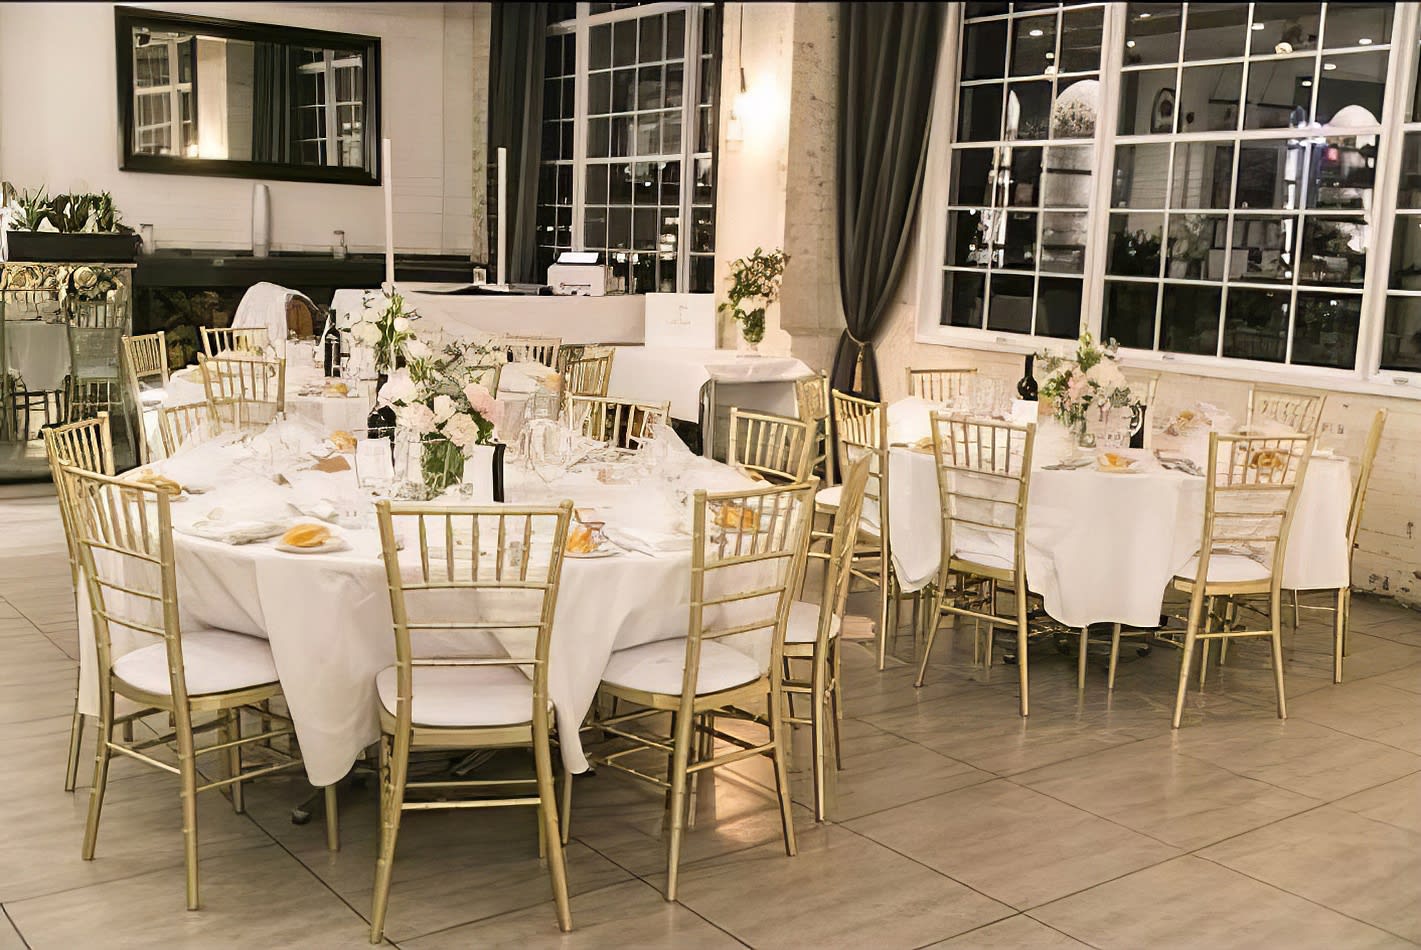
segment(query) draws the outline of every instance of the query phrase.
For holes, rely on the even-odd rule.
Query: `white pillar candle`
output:
[[[391,140],[386,138],[382,140],[382,152],[381,167],[383,179],[384,212],[385,216],[385,282],[393,286],[395,280],[394,250],[392,209],[393,203],[393,181],[391,157]]]

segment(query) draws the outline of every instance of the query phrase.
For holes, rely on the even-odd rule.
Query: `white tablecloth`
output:
[[[702,389],[712,379],[717,383],[717,402],[792,416],[795,411],[793,380],[811,373],[807,365],[797,358],[762,356],[732,350],[647,347],[617,347],[614,356],[608,395],[616,398],[655,403],[669,401],[673,419],[698,422]]]
[[[392,617],[372,511],[362,528],[338,530],[352,545],[347,552],[317,555],[284,555],[267,542],[236,546],[177,533],[175,546],[183,624],[219,627],[268,639],[312,784],[327,785],[343,777],[362,750],[379,737],[375,674],[395,661]],[[554,623],[549,672],[550,692],[556,707],[564,765],[576,772],[588,768],[578,734],[612,650],[685,635],[689,616],[689,549],[655,556],[627,552],[604,558],[565,560]],[[278,489],[241,461],[213,466],[229,450],[208,448],[201,464],[186,452],[154,467],[195,484],[191,471],[219,479],[210,491],[174,505],[174,523],[180,529],[218,507],[241,504],[278,490],[284,497],[341,496],[353,489],[353,473],[306,474],[295,488]],[[723,465],[692,457],[677,483],[606,485],[589,472],[575,473],[549,488],[519,467],[509,467],[508,500],[542,501],[567,494],[581,506],[646,508],[650,500],[679,486],[724,490],[753,484]],[[94,650],[88,623],[81,623],[81,711],[95,712]],[[762,663],[769,661],[766,645],[745,645]],[[116,637],[115,657],[136,645]]]
[[[286,398],[287,417],[306,419],[328,432],[338,430],[354,432],[367,426],[366,420],[374,400],[374,382],[365,380],[345,380],[351,392],[346,396],[302,395],[300,391],[304,386],[321,384],[324,380],[321,368],[304,361],[287,363]],[[205,401],[206,395],[196,367],[174,373],[164,390],[163,405],[173,406]]]
[[[1104,621],[1144,627],[1157,625],[1164,594],[1172,578],[1197,551],[1203,530],[1204,479],[1150,465],[1141,473],[1113,474],[1092,470],[1039,470],[1060,457],[1052,450],[1066,443],[1054,421],[1041,424],[1028,506],[1026,565],[1029,587],[1042,596],[1048,614],[1073,628]],[[1345,531],[1350,495],[1350,467],[1346,459],[1317,457],[1311,460],[1300,493],[1285,562],[1283,587],[1302,589],[1333,588],[1349,584]],[[890,450],[890,540],[895,570],[906,591],[917,590],[935,579],[940,562],[941,509],[933,454],[900,447]]]
[[[21,375],[29,391],[54,391],[60,389],[70,366],[70,358],[65,325],[37,320],[6,321],[4,330],[10,368]]]

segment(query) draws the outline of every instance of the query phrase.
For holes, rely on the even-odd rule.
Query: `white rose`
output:
[[[459,415],[448,421],[443,428],[444,435],[456,444],[467,450],[478,442],[479,434],[479,426],[472,418],[466,415]]]
[[[394,284],[389,282],[382,282],[380,288],[383,295],[387,298],[393,296],[395,289]]]
[[[367,306],[360,313],[359,320],[364,323],[375,324],[379,322],[383,315],[383,310],[379,308],[371,306]]]
[[[414,398],[416,391],[416,387],[407,370],[397,370],[388,377],[384,386],[380,390],[378,396],[380,404],[395,404],[408,402]]]
[[[1087,371],[1086,378],[1107,393],[1127,387],[1127,382],[1123,374],[1113,361],[1103,360]]]
[[[419,360],[423,360],[427,359],[431,356],[432,352],[431,348],[424,342],[416,338],[412,338],[404,343],[406,354],[410,359]]]
[[[407,317],[399,316],[394,319],[393,324],[394,330],[399,333],[408,332],[411,326],[411,322]]]
[[[352,328],[351,333],[359,343],[368,346],[374,345],[379,342],[381,335],[378,327],[372,324],[363,322],[357,324]]]
[[[399,426],[409,429],[421,435],[428,434],[434,430],[435,422],[434,414],[429,407],[421,403],[415,403],[411,405],[401,407],[397,412],[397,422]]]
[[[433,408],[434,418],[437,423],[443,423],[449,420],[456,412],[457,406],[453,399],[447,395],[440,394],[433,399]]]

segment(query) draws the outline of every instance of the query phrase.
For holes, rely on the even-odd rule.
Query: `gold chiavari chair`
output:
[[[159,331],[155,333],[137,336],[122,336],[121,341],[130,397],[138,418],[140,461],[146,463],[155,456],[154,446],[150,443],[146,415],[162,404],[169,379],[169,368],[165,332]]]
[[[752,477],[781,484],[804,482],[809,480],[813,447],[808,424],[798,419],[744,410],[733,406],[730,411],[727,462]]]
[[[990,663],[996,626],[1015,630],[1020,716],[1029,716],[1029,595],[1025,561],[1025,534],[1036,426],[950,418],[947,414],[935,412],[932,417],[934,454],[938,478],[941,513],[941,555],[936,587],[938,602],[930,620],[927,640],[916,685],[922,687],[933,642],[943,613],[987,624],[987,656]],[[998,613],[997,599],[1003,585],[1013,591],[1014,609],[1009,616]]]
[[[1326,394],[1273,389],[1253,385],[1249,394],[1246,426],[1253,427],[1257,422],[1266,420],[1283,424],[1301,434],[1316,438],[1326,401]]]
[[[486,364],[475,365],[468,367],[475,381],[484,386],[494,396],[498,396],[502,370],[506,363],[495,362]]]
[[[851,564],[852,575],[873,585],[879,592],[879,612],[877,630],[878,669],[882,671],[886,664],[888,638],[896,630],[898,619],[898,596],[887,529],[889,515],[887,410],[885,403],[868,400],[833,390],[830,395],[835,429],[836,470],[843,472],[860,457],[871,456],[870,470],[859,530],[859,538]],[[815,497],[816,515],[827,515],[832,523],[827,530],[814,529],[811,542],[829,546],[833,536],[832,521],[841,502],[842,485],[819,489]],[[811,557],[827,558],[827,552],[811,551]]]
[[[225,353],[241,353],[264,354],[270,343],[268,331],[264,328],[223,328],[201,327],[203,354],[210,358],[220,356]]]
[[[551,368],[556,368],[559,350],[562,345],[562,338],[547,336],[501,336],[491,341],[490,350],[506,354],[505,360],[515,362],[536,362]]]
[[[937,403],[949,403],[966,396],[968,386],[977,372],[976,368],[958,368],[920,369],[908,368],[906,372],[908,395]]]
[[[1210,436],[1204,518],[1199,551],[1174,578],[1173,588],[1191,597],[1171,726],[1180,727],[1190,670],[1196,644],[1202,642],[1200,679],[1202,688],[1211,641],[1260,636],[1270,640],[1279,718],[1287,718],[1281,636],[1281,580],[1287,540],[1299,488],[1314,444],[1311,436],[1283,437],[1222,436],[1214,432]],[[1239,607],[1267,619],[1267,626],[1252,627],[1238,625]],[[1112,638],[1109,679],[1113,686],[1120,637],[1118,625]],[[1217,613],[1214,606],[1219,598],[1226,600],[1224,614]],[[1266,602],[1261,610],[1256,606],[1259,598]]]
[[[797,417],[811,426],[811,437],[813,445],[811,471],[815,473],[821,473],[821,480],[827,486],[835,483],[835,474],[833,469],[834,453],[831,449],[829,425],[829,389],[827,375],[821,373],[800,377],[795,380],[795,396]]]
[[[788,702],[787,723],[808,725],[811,731],[812,761],[816,821],[826,819],[826,730],[833,728],[835,766],[842,767],[838,720],[842,715],[839,636],[849,587],[851,559],[857,539],[855,527],[861,514],[871,459],[863,456],[846,473],[839,512],[830,549],[825,582],[819,605],[797,600],[790,605],[783,652],[784,664],[782,687]],[[806,696],[809,700],[808,716],[795,716],[793,697]],[[807,677],[794,672],[807,663]]]
[[[617,448],[635,448],[638,440],[650,437],[655,426],[669,421],[669,402],[657,404],[635,402],[603,397],[573,395],[567,399],[567,421],[573,431]]]
[[[783,639],[793,591],[803,567],[812,502],[808,484],[713,494],[695,492],[691,562],[691,606],[687,634],[613,652],[602,676],[602,696],[640,708],[595,718],[593,726],[609,737],[607,745],[590,756],[594,763],[669,790],[668,878],[664,895],[669,902],[676,899],[682,839],[692,795],[692,780],[703,772],[752,757],[768,756],[773,762],[786,851],[792,857],[796,852],[787,769],[788,748],[782,688]],[[769,728],[762,743],[716,728],[717,718],[749,720]],[[724,641],[735,634],[768,639],[769,666]],[[668,773],[664,779],[622,760],[651,751],[667,755]],[[651,730],[671,712],[669,734],[637,731],[635,725]],[[765,703],[768,714],[756,717],[746,708]],[[732,747],[717,755],[716,740]]]
[[[1350,579],[1350,567],[1357,544],[1357,539],[1368,487],[1378,452],[1387,416],[1386,410],[1378,410],[1373,418],[1359,462],[1359,474],[1353,489],[1349,510],[1346,538]],[[1334,682],[1340,684],[1343,680],[1344,658],[1347,652],[1347,642],[1350,619],[1351,585],[1338,588],[1333,592],[1335,599],[1332,605],[1316,605],[1299,603],[1304,591],[1292,590],[1293,628],[1298,627],[1298,610],[1317,610],[1332,613],[1334,626],[1333,637]]]
[[[95,418],[42,429],[50,473],[58,499],[77,610],[79,586],[81,582],[78,546],[74,529],[69,517],[69,510],[64,500],[61,472],[64,467],[70,466],[97,473],[112,476],[115,472],[112,437],[108,413],[102,412]],[[73,791],[76,783],[85,717],[80,711],[78,690],[72,715],[70,739],[65,784],[65,791]]]
[[[601,355],[586,357],[571,361],[568,365],[566,371],[567,384],[564,388],[567,395],[607,396],[614,350]]]
[[[572,509],[570,500],[556,507],[434,507],[384,501],[376,505],[393,616],[396,663],[379,673],[381,818],[370,940],[376,945],[382,940],[397,838],[404,810],[536,806],[561,930],[570,931],[572,925],[550,747],[554,711],[548,692],[548,656],[565,543]],[[411,750],[476,750],[529,747],[534,755],[535,777],[423,782],[409,780]],[[514,636],[527,648],[493,652],[484,645],[495,631]],[[460,799],[449,796],[457,790],[524,790],[522,795]],[[435,800],[406,801],[408,792],[433,792]],[[417,548],[417,556],[400,560],[401,543]]]
[[[62,492],[75,532],[93,618],[100,695],[95,769],[82,852],[83,860],[93,860],[111,756],[118,753],[179,776],[185,852],[187,908],[199,909],[197,793],[230,787],[234,810],[244,811],[242,783],[302,765],[299,757],[282,756],[281,761],[247,770],[242,762],[241,747],[293,735],[289,720],[257,705],[282,694],[269,644],[261,638],[215,629],[183,630],[180,621],[169,495],[151,487],[67,467],[61,469]],[[156,713],[170,713],[172,733],[138,741],[115,741],[113,729]],[[227,777],[200,783],[196,758],[205,754],[220,754],[225,760]],[[242,735],[241,711],[279,722],[279,727]],[[150,750],[176,745],[177,766],[153,757]],[[195,734],[216,728],[219,741],[202,749],[196,745]],[[115,717],[116,696],[139,705],[137,712]],[[116,656],[114,638],[121,638],[136,647]],[[215,719],[195,727],[194,717],[210,715]]]
[[[285,359],[275,361],[199,356],[199,363],[208,402],[224,427],[243,429],[264,427],[285,411]]]
[[[220,433],[221,425],[212,404],[204,402],[159,407],[158,411],[160,432],[165,454],[170,457],[180,448],[190,442],[204,441]]]

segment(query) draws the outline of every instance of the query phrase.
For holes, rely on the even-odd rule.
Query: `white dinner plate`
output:
[[[285,553],[300,554],[328,554],[348,550],[351,546],[345,538],[336,536],[329,539],[319,546],[307,547],[301,547],[280,543],[275,544],[276,549]]]
[[[615,555],[619,553],[618,549],[610,546],[605,546],[586,553],[563,552],[566,558],[579,559],[592,559],[603,558]]]

